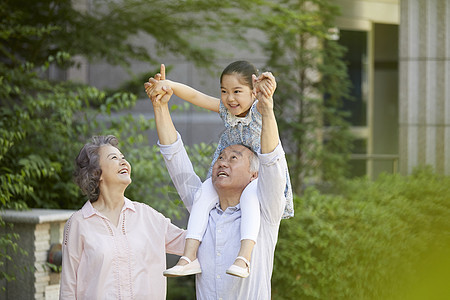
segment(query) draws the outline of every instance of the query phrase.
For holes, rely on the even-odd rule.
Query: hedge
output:
[[[345,182],[332,194],[321,193],[315,188],[308,188],[302,196],[295,198],[296,217],[282,221],[275,257],[274,271],[272,281],[273,299],[434,299],[450,299],[450,292],[446,285],[450,279],[450,183],[450,177],[438,175],[428,168],[417,170],[409,176],[386,174],[382,175],[376,180],[356,179]]]

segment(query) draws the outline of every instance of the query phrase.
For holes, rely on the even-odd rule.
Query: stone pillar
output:
[[[400,171],[404,174],[410,173],[416,166],[431,165],[438,173],[450,175],[450,0],[400,0],[400,54],[399,123],[400,137],[399,141],[400,159]]]
[[[74,211],[68,210],[59,210],[33,209],[28,211],[20,211],[8,210],[0,212],[0,217],[6,222],[8,226],[0,228],[2,234],[17,233],[20,237],[17,243],[21,249],[25,250],[29,254],[25,255],[20,252],[9,251],[8,255],[12,256],[12,262],[6,261],[2,268],[10,274],[14,274],[17,279],[9,282],[4,279],[0,281],[0,288],[5,288],[5,291],[0,291],[0,300],[7,299],[19,299],[54,300],[59,299],[59,289],[60,273],[52,272],[46,263],[50,246],[56,243],[62,243],[64,224]],[[9,228],[12,223],[13,227]]]

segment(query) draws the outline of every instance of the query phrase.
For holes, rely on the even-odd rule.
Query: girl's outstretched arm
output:
[[[213,97],[207,95],[188,86],[184,84],[169,80],[165,78],[165,65],[161,63],[161,68],[160,73],[156,74],[154,78],[150,78],[148,82],[144,84],[147,92],[151,89],[164,86],[169,86],[173,91],[176,96],[195,105],[218,113],[219,111],[220,99]]]

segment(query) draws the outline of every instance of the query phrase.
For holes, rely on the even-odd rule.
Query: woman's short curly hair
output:
[[[99,186],[100,179],[102,172],[99,162],[99,149],[105,145],[109,145],[117,147],[118,143],[118,139],[112,135],[106,136],[93,136],[90,141],[83,146],[75,160],[75,167],[74,178],[76,183],[88,198],[90,202],[94,202],[98,200],[100,191]]]

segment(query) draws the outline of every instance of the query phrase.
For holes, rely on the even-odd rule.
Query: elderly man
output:
[[[271,277],[273,269],[274,252],[278,236],[279,227],[285,205],[284,189],[286,184],[286,170],[287,166],[283,149],[279,141],[278,127],[273,110],[273,98],[261,100],[257,105],[262,116],[261,149],[258,154],[260,165],[258,172],[251,172],[250,165],[251,156],[255,154],[243,145],[232,145],[223,150],[221,157],[213,166],[212,181],[220,202],[210,211],[207,228],[198,252],[198,259],[202,268],[202,273],[196,275],[196,291],[198,299],[259,299],[271,299]],[[160,149],[173,182],[182,200],[189,211],[192,206],[195,194],[202,186],[201,180],[195,173],[185,150],[180,136],[177,132],[171,119],[168,102],[173,92],[169,87],[164,87],[165,94],[152,93],[151,98],[154,110]],[[240,225],[241,213],[239,203],[243,189],[257,176],[258,178],[257,192],[260,203],[261,222],[257,242],[253,251],[250,276],[244,279],[226,274],[226,270],[234,261],[240,247]]]

